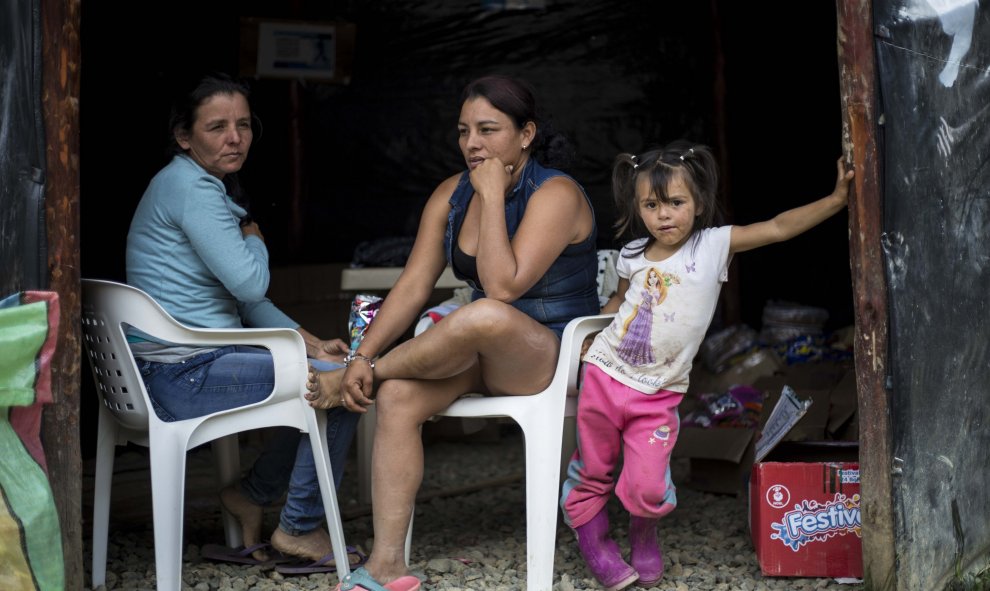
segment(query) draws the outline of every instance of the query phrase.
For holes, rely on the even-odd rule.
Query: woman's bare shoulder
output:
[[[558,208],[564,207],[576,212],[586,209],[590,210],[581,187],[572,178],[565,176],[557,176],[546,180],[533,195],[531,203],[536,203],[542,206]]]
[[[463,171],[458,173],[454,174],[441,182],[434,191],[433,196],[442,195],[448,197],[452,195],[463,175]]]
[[[561,175],[549,178],[542,183],[536,193],[551,193],[559,195],[568,195],[575,198],[581,198],[583,193],[582,189],[575,180],[567,176]]]
[[[434,190],[426,204],[425,213],[434,212],[443,212],[444,220],[446,217],[446,212],[449,208],[449,201],[461,178],[462,173],[458,173],[449,177],[440,183]]]

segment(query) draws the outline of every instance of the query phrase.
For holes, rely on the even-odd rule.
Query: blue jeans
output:
[[[137,358],[137,364],[152,402],[155,413],[164,421],[184,420],[250,404],[266,399],[274,389],[274,367],[271,355],[266,349],[246,346],[228,346],[204,353],[178,363],[160,363]]]
[[[157,415],[165,421],[188,419],[260,401],[268,397],[274,388],[274,365],[270,354],[266,349],[241,346],[229,346],[196,356],[179,363],[160,363],[138,359],[137,363]],[[316,473],[314,456],[308,439],[294,428],[277,428],[274,436],[241,483],[241,490],[253,503],[264,506],[278,500],[288,491],[287,499],[280,516],[280,528],[292,535],[307,533],[320,526],[325,515]],[[328,410],[327,439],[335,487],[339,487],[348,453],[360,415],[338,408]],[[332,363],[310,360],[314,368],[325,371],[342,367]]]

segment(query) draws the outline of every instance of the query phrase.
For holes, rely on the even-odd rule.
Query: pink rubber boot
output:
[[[574,529],[578,540],[578,547],[589,569],[598,581],[610,591],[616,591],[626,588],[638,579],[637,572],[622,557],[617,544],[608,535],[609,525],[607,511],[605,507],[587,523]]]
[[[664,572],[663,556],[657,536],[657,529],[658,519],[631,516],[629,530],[632,566],[639,575],[638,585],[644,587],[652,587],[661,580]]]

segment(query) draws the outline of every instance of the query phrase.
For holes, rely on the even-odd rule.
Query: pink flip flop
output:
[[[410,575],[404,576],[383,586],[383,585],[372,578],[366,569],[359,567],[346,576],[336,587],[334,591],[419,591],[421,584],[417,577]]]

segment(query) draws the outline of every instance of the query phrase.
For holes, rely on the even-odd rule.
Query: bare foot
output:
[[[344,370],[342,369],[321,372],[310,366],[308,375],[306,399],[310,401],[310,405],[315,408],[326,409],[340,406],[342,401],[341,386]]]
[[[222,506],[240,523],[244,544],[246,548],[261,542],[261,530],[263,515],[263,508],[253,503],[244,495],[240,491],[236,484],[221,489],[220,496]],[[270,558],[264,550],[257,550],[252,553],[253,558],[264,561]]]
[[[332,553],[332,547],[329,535],[323,528],[318,528],[310,532],[295,536],[289,534],[279,527],[273,533],[271,537],[272,547],[287,555],[298,556],[317,561]],[[362,555],[355,553],[347,555],[352,567],[361,562]],[[331,559],[327,564],[335,564],[335,560]]]
[[[287,533],[279,527],[273,533],[271,537],[271,543],[274,548],[287,555],[304,557],[314,561],[318,560],[332,552],[332,548],[329,534],[321,527],[305,534],[294,536]]]

